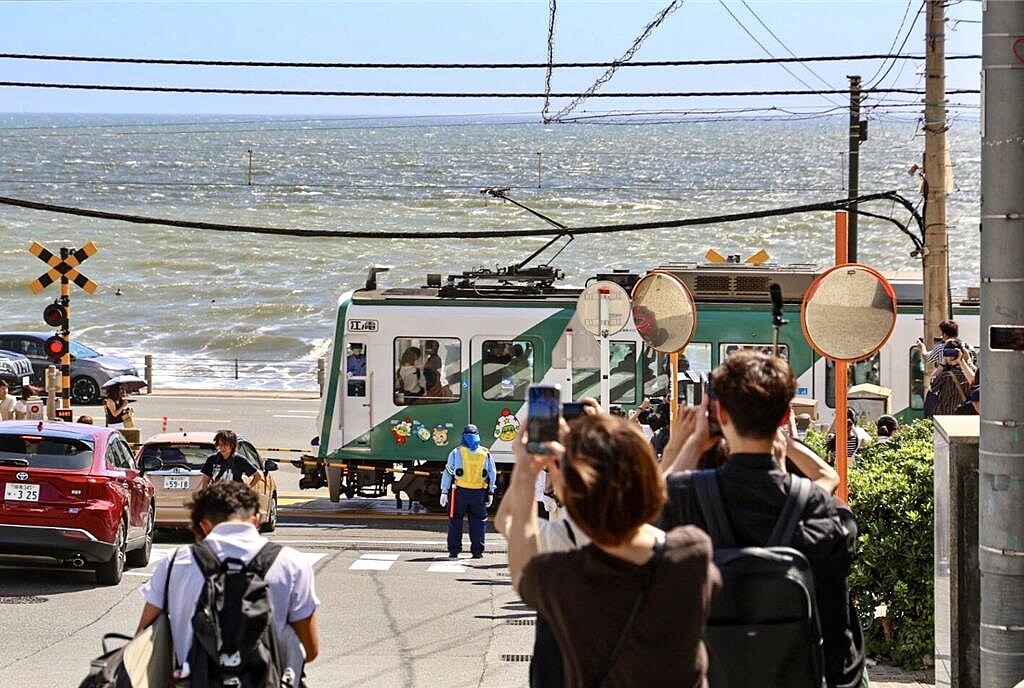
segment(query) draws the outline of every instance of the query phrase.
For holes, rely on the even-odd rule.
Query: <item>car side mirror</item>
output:
[[[280,465],[274,460],[265,460],[264,464],[264,468],[265,472],[269,472],[278,470]]]
[[[157,457],[151,456],[142,457],[141,464],[141,472],[143,473],[160,470],[163,468],[163,461]]]

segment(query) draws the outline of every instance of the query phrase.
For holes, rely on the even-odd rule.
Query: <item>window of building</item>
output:
[[[848,370],[848,388],[859,384],[868,383],[881,386],[880,363],[880,354],[876,354],[865,360],[850,364]],[[826,405],[830,408],[835,408],[835,369],[833,361],[826,359],[826,375],[825,379]]]
[[[407,337],[402,337],[394,339],[394,403],[398,405],[457,402],[461,396],[461,340],[454,338],[442,338],[430,339]]]
[[[534,347],[531,342],[523,340],[485,340],[482,345],[482,395],[484,399],[506,401],[526,399],[528,386],[532,383],[534,370]]]

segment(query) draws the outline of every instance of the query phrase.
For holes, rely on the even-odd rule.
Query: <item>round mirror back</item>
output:
[[[632,316],[638,333],[647,345],[660,352],[670,353],[682,351],[692,338],[696,328],[696,307],[691,292],[683,281],[671,273],[661,272],[651,272],[637,282],[632,292]]]
[[[617,333],[624,328],[628,320],[630,312],[630,302],[628,293],[621,286],[614,282],[603,280],[590,283],[582,292],[577,303],[577,316],[581,324],[586,331],[596,336],[601,336],[603,329],[610,335]],[[600,310],[602,295],[607,305],[607,312],[604,323],[601,322],[601,314]]]
[[[824,356],[839,361],[859,361],[871,356],[881,348],[889,338],[895,325],[897,312],[895,293],[886,279],[874,269],[860,264],[847,264],[833,267],[818,277],[805,293],[801,314],[801,323],[806,339],[815,351]]]

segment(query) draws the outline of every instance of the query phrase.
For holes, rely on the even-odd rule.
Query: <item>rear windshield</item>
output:
[[[141,458],[155,457],[161,460],[164,468],[184,467],[195,470],[201,469],[210,455],[216,451],[212,445],[155,443],[145,445],[142,451]]]
[[[30,435],[0,434],[0,465],[81,470],[91,466],[93,459],[93,443],[72,438],[46,437]]]

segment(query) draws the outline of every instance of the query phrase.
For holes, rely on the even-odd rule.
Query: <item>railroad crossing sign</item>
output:
[[[91,241],[84,246],[70,253],[63,259],[54,254],[37,242],[32,242],[29,251],[38,258],[49,265],[51,269],[29,284],[32,293],[38,293],[51,284],[64,277],[73,282],[88,293],[93,294],[97,288],[97,284],[75,269],[88,258],[96,253],[99,248]]]

